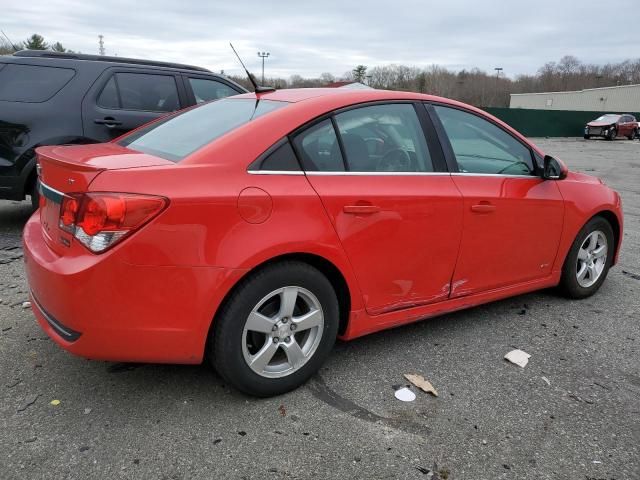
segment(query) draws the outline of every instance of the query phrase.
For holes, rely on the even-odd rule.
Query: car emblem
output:
[[[68,182],[69,185],[71,185],[76,181],[72,178],[68,178],[67,182]]]

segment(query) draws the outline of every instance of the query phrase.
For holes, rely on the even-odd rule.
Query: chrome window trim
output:
[[[446,176],[450,175],[450,172],[374,172],[340,171],[307,171],[305,175],[320,176],[324,175],[331,176]]]
[[[247,173],[254,175],[298,175],[321,176],[464,176],[487,177],[515,178],[526,179],[542,178],[536,175],[520,175],[498,174],[463,172],[367,172],[345,171],[288,171],[266,170],[248,170]]]
[[[247,173],[254,175],[304,175],[304,172],[300,170],[283,171],[273,170],[247,170]]]
[[[491,177],[515,178],[529,179],[536,178],[541,178],[540,176],[534,175],[520,175],[498,174],[483,173],[463,172],[452,172],[451,175],[458,176],[468,176]]]

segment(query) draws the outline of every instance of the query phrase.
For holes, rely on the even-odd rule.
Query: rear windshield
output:
[[[5,101],[35,103],[39,103],[49,100],[69,82],[76,72],[73,69],[52,67],[16,64],[11,63],[0,69],[0,101]]]
[[[275,110],[285,107],[288,103],[279,101],[247,99],[235,99],[227,98],[208,103],[167,118],[135,132],[119,141],[119,144],[133,150],[154,155],[171,161],[178,162],[190,154],[228,132],[250,121]]]

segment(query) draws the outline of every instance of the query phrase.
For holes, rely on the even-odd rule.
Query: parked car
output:
[[[179,64],[113,57],[25,50],[9,56],[0,56],[0,198],[19,200],[30,194],[35,209],[37,202],[35,159],[35,149],[40,145],[82,144],[108,141],[167,113],[205,101],[246,92],[244,88],[224,77],[202,68]]]
[[[638,132],[638,123],[633,115],[625,114],[605,114],[590,122],[585,126],[584,133],[584,138],[589,139],[595,136],[603,137],[608,140],[613,140],[618,136],[626,137],[630,140],[634,139]]]
[[[555,285],[569,298],[584,298],[597,292],[619,255],[623,221],[619,195],[595,177],[569,171],[561,161],[546,154],[509,126],[476,108],[450,100],[416,93],[373,90],[293,89],[261,94],[246,94],[211,102],[143,127],[114,142],[104,144],[38,148],[42,205],[24,228],[24,255],[34,314],[43,330],[61,347],[83,357],[115,361],[197,363],[208,357],[224,379],[242,391],[259,396],[279,394],[300,385],[324,363],[337,337],[347,340],[418,320]]]

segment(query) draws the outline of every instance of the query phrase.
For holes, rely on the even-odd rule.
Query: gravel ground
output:
[[[261,401],[236,393],[206,366],[131,365],[89,361],[68,355],[47,338],[21,303],[28,299],[19,239],[21,227],[29,213],[28,202],[0,202],[0,479],[115,479],[302,478],[549,479],[616,480],[640,478],[640,315],[640,142],[540,139],[536,142],[546,151],[565,160],[572,169],[600,176],[622,194],[626,223],[621,263],[611,271],[599,294],[584,301],[567,301],[548,291],[521,296],[336,345],[333,355],[317,376],[296,392]],[[415,402],[405,404],[394,399],[392,385],[404,383],[402,373],[424,374],[440,392],[438,398],[418,392]],[[521,348],[532,355],[525,370],[502,360],[511,348]]]

